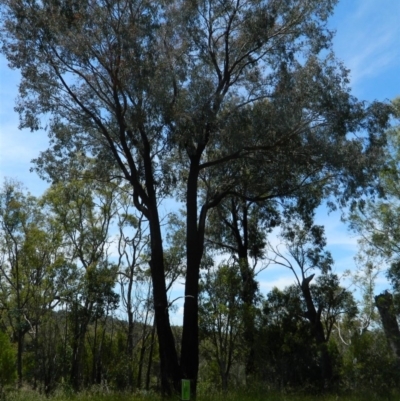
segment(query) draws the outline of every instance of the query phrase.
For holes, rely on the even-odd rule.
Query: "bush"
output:
[[[361,335],[357,334],[353,336],[351,344],[344,357],[343,372],[343,380],[342,387],[358,392],[367,390],[382,395],[388,394],[394,389],[399,388],[399,383],[400,377],[396,360],[388,346],[384,334],[380,331],[367,331]]]
[[[0,330],[0,398],[4,398],[4,392],[8,386],[11,386],[15,381],[17,376],[16,373],[16,356],[15,351],[8,337],[8,335]]]

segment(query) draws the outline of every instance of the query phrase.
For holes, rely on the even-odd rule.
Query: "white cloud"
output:
[[[183,305],[181,307],[180,305],[176,312],[170,314],[170,317],[171,325],[182,326],[183,324],[183,314],[184,310]]]
[[[332,27],[337,30],[334,46],[335,51],[339,58],[345,61],[345,66],[351,69],[351,80],[353,86],[360,85],[367,79],[380,75],[387,69],[399,65],[400,53],[400,46],[398,46],[398,40],[400,33],[399,17],[400,13],[400,2],[391,0],[357,0],[352,2],[341,2],[337,8],[337,14],[332,21]]]
[[[275,287],[281,290],[282,290],[286,287],[287,287],[296,283],[295,278],[293,274],[288,274],[288,273],[284,276],[283,273],[281,277],[271,280],[262,280],[259,282],[259,286],[261,293],[265,294],[271,291]],[[284,269],[283,267],[282,270]]]

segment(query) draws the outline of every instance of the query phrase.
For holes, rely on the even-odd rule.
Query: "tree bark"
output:
[[[156,329],[155,322],[153,322],[153,326],[151,334],[151,339],[150,348],[149,352],[147,369],[146,376],[146,384],[145,388],[147,392],[150,388],[150,379],[152,363],[153,353],[154,346],[155,336]]]
[[[134,339],[134,328],[135,324],[134,319],[134,315],[132,309],[132,297],[133,277],[132,273],[129,278],[129,281],[127,293],[127,305],[128,325],[127,342],[127,346],[128,370],[129,370],[128,375],[128,385],[130,390],[134,389],[133,388],[133,361]]]
[[[145,353],[146,349],[146,342],[149,335],[147,332],[147,325],[148,319],[149,309],[148,307],[146,311],[145,320],[143,326],[141,344],[139,356],[138,370],[137,379],[137,388],[140,389],[142,388],[142,374],[144,362]]]
[[[391,349],[393,353],[397,358],[400,364],[400,332],[399,327],[394,310],[393,299],[393,295],[386,291],[375,297],[375,303],[378,309],[381,319],[386,338]]]
[[[82,381],[81,365],[84,346],[85,334],[86,336],[88,322],[86,318],[80,323],[78,315],[75,319],[74,335],[72,355],[71,368],[70,375],[70,379],[72,387],[75,391],[79,391],[81,387]],[[80,311],[76,311],[77,315]]]
[[[241,298],[244,304],[244,338],[248,351],[245,369],[246,377],[249,377],[255,373],[255,359],[256,351],[254,347],[254,317],[252,310],[255,302],[255,298],[257,290],[257,283],[254,279],[254,275],[249,265],[249,261],[248,257],[249,251],[248,228],[248,206],[245,200],[241,202],[242,213],[242,234],[239,225],[239,218],[236,207],[235,199],[231,198],[231,205],[232,225],[228,225],[236,241],[239,265],[242,281],[242,285]]]
[[[257,284],[253,277],[253,273],[250,268],[248,260],[248,251],[247,247],[242,249],[239,248],[239,263],[242,280],[242,287],[241,298],[244,305],[244,339],[248,348],[248,352],[245,370],[247,378],[255,373],[255,357],[256,351],[254,347],[254,328],[255,324],[254,319],[253,310],[257,288]]]
[[[198,224],[198,219],[197,190],[199,169],[198,171],[199,157],[192,157],[187,186],[187,231],[186,236],[187,244],[187,267],[185,287],[185,293],[181,356],[181,362],[182,378],[192,380],[191,391],[194,397],[196,393],[199,357],[199,342],[198,319],[198,301],[200,270],[200,265],[203,252],[204,240],[204,228]]]
[[[160,367],[162,394],[165,396],[171,396],[174,388],[178,392],[181,373],[174,339],[170,323],[169,314],[169,307],[165,277],[164,257],[161,231],[161,227],[158,210],[157,194],[155,190],[155,184],[151,151],[151,146],[147,137],[144,127],[139,128],[143,144],[143,157],[146,187],[147,194],[146,199],[146,205],[147,209],[145,214],[149,221],[151,257],[150,268],[153,286],[154,315],[159,346]],[[137,190],[139,185],[142,191],[140,184],[133,182],[133,187]]]
[[[154,310],[155,314],[156,329],[159,343],[160,366],[162,393],[166,396],[171,396],[174,388],[178,392],[180,379],[180,369],[173,335],[170,324],[169,315],[169,306],[167,296],[164,267],[164,260],[161,231],[158,217],[157,204],[154,202],[149,221],[150,225],[151,243],[151,260],[150,264],[153,287]]]
[[[316,311],[309,286],[309,284],[314,276],[312,275],[302,280],[301,287],[303,296],[306,302],[307,312],[307,317],[311,324],[312,333],[316,341],[317,346],[320,353],[321,374],[324,386],[329,385],[332,380],[333,374],[332,362],[327,345],[324,329],[320,317],[320,311]]]
[[[22,386],[23,375],[22,368],[22,357],[24,346],[24,333],[20,330],[17,335],[18,336],[17,341],[17,369],[18,383],[18,387],[21,388]]]

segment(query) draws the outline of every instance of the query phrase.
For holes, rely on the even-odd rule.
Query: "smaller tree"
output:
[[[7,334],[0,330],[0,399],[4,399],[4,394],[6,387],[12,385],[15,381],[17,377],[16,367],[15,363],[16,359],[16,354],[14,349],[9,339]]]
[[[26,192],[21,183],[6,180],[0,191],[0,303],[8,325],[13,333],[13,339],[17,344],[17,368],[19,385],[22,385],[23,367],[23,355],[25,348],[25,336],[30,332],[37,334],[40,321],[55,305],[53,301],[57,294],[59,281],[57,277],[64,268],[66,263],[62,242],[62,236],[56,226],[52,225],[49,218],[44,213],[37,199]]]
[[[228,388],[229,378],[233,364],[239,361],[244,354],[243,345],[243,302],[240,296],[241,280],[239,267],[235,264],[222,264],[215,270],[209,270],[203,277],[201,283],[200,314],[200,329],[202,341],[202,349],[204,357],[210,362],[215,361],[217,364],[222,388],[225,392]]]
[[[394,295],[386,291],[375,297],[375,305],[379,312],[386,337],[391,349],[400,362],[400,333],[397,320],[400,310],[400,227],[399,223],[400,209],[400,147],[400,98],[396,98],[392,103],[394,117],[397,118],[397,124],[387,131],[388,142],[385,148],[386,159],[379,172],[381,197],[377,199],[368,199],[358,203],[357,208],[353,208],[349,216],[351,228],[361,235],[360,243],[360,258],[370,258],[378,260],[377,264],[387,268],[387,277],[391,282]]]
[[[301,292],[298,286],[293,285],[281,290],[274,287],[267,295],[264,301],[260,318],[257,342],[258,351],[256,355],[256,363],[260,377],[264,381],[278,388],[289,387],[302,387],[315,384],[319,380],[317,348],[311,331],[309,321],[304,317],[305,308],[304,301],[301,296]]]
[[[70,317],[73,330],[70,381],[75,390],[80,388],[83,378],[82,365],[85,346],[85,339],[90,323],[98,319],[117,307],[119,299],[113,288],[117,279],[117,267],[108,260],[111,243],[110,232],[110,226],[118,210],[116,202],[118,186],[104,183],[100,184],[83,179],[76,179],[72,178],[66,183],[53,183],[42,199],[43,205],[47,207],[53,221],[62,228],[64,245],[67,251],[69,261],[77,266],[74,284],[58,298],[62,302],[67,302],[71,309]],[[93,371],[97,369],[95,364]]]
[[[338,276],[331,273],[333,261],[330,253],[324,249],[326,245],[326,239],[324,233],[324,228],[313,224],[313,213],[309,213],[301,218],[292,217],[290,224],[286,224],[282,232],[286,253],[281,252],[278,247],[270,247],[272,254],[271,258],[272,262],[290,269],[295,276],[297,285],[301,292],[305,307],[304,317],[308,320],[311,326],[311,331],[317,345],[320,359],[322,385],[326,386],[331,384],[333,377],[333,363],[328,347],[329,338],[333,328],[340,314],[346,313],[354,316],[358,312],[351,293],[340,286]],[[322,275],[316,279],[316,285],[310,285],[315,276],[314,270],[320,270]]]

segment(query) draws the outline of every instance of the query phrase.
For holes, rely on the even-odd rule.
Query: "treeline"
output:
[[[63,380],[75,389],[102,380],[118,388],[118,379],[105,376],[119,365],[113,358],[117,335],[125,329],[124,348],[119,361],[127,360],[127,388],[142,387],[151,361],[158,359],[158,385],[164,396],[179,392],[182,379],[190,380],[193,397],[198,383],[219,382],[222,388],[259,379],[277,386],[316,385],[326,389],[355,372],[351,384],[369,381],[366,370],[375,365],[359,357],[356,344],[371,344],[371,359],[378,360],[372,344],[380,344],[379,352],[386,353],[384,343],[376,341],[379,331],[356,322],[371,320],[373,299],[369,289],[369,312],[359,318],[352,297],[332,271],[332,258],[325,249],[324,229],[314,224],[315,211],[319,205],[353,211],[354,225],[376,249],[367,253],[365,264],[374,275],[377,257],[393,261],[389,275],[396,287],[398,238],[394,228],[377,236],[371,224],[380,216],[362,218],[371,211],[368,199],[396,193],[396,185],[384,185],[384,175],[397,174],[396,147],[387,146],[388,131],[399,116],[398,104],[389,102],[363,102],[350,94],[348,70],[334,56],[328,22],[336,0],[157,1],[147,0],[1,0],[1,49],[12,67],[21,71],[17,108],[21,127],[49,133],[49,146],[33,162],[33,169],[52,185],[40,200],[32,198],[10,181],[4,185],[1,203],[2,234],[1,291],[2,324],[17,348],[16,365],[20,385],[29,370],[33,381],[43,383],[43,366],[51,366],[38,350],[32,366],[25,362],[29,346],[41,343],[54,347],[57,364],[66,352],[66,370],[54,383]],[[256,270],[273,262],[294,272],[295,287],[260,295]],[[169,295],[175,281],[184,284],[182,325],[179,336],[170,319],[171,309],[179,305]],[[378,302],[392,352],[398,352],[394,309]],[[270,233],[279,229],[282,247],[271,247]],[[46,324],[54,325],[54,341],[44,339]],[[180,202],[183,212],[173,216],[171,202]],[[399,221],[385,211],[382,223]],[[60,325],[55,317],[64,316],[67,322]],[[117,326],[116,312],[125,325]],[[226,262],[216,264],[218,253]],[[137,321],[144,332],[137,336]],[[382,211],[393,210],[378,202]]]
[[[47,394],[61,387],[77,391],[98,386],[106,391],[160,390],[158,342],[155,327],[150,274],[147,223],[143,216],[135,214],[124,187],[79,181],[52,185],[41,198],[32,197],[18,181],[6,180],[0,193],[0,236],[1,254],[0,275],[1,383],[4,388],[13,383],[26,384]],[[396,271],[390,270],[396,300],[387,292],[374,299],[374,267],[367,262],[354,278],[358,283],[364,301],[356,301],[351,292],[343,287],[338,276],[332,272],[333,257],[325,250],[324,228],[296,218],[292,209],[288,222],[281,221],[280,248],[267,243],[267,234],[260,230],[256,239],[248,241],[253,252],[247,264],[216,242],[216,231],[210,225],[200,281],[199,314],[200,357],[199,386],[203,391],[261,385],[276,389],[306,389],[310,391],[370,389],[379,393],[388,392],[399,384],[399,332],[396,319],[400,314]],[[166,226],[166,258],[168,289],[184,277],[184,247],[181,243],[183,225],[177,215],[171,215]],[[256,273],[272,263],[293,271],[295,284],[282,290],[276,288],[266,294],[260,293]],[[172,326],[175,341],[179,345],[183,327]],[[217,265],[214,260],[223,251],[225,260]],[[174,308],[176,299],[170,298],[170,309]],[[257,244],[259,254],[255,255],[253,240]]]

